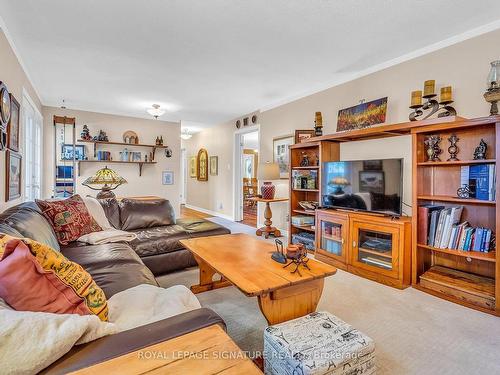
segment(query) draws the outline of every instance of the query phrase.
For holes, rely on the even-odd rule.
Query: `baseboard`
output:
[[[184,206],[189,209],[190,209],[208,214],[209,215],[220,217],[231,221],[235,221],[233,217],[229,215],[223,214],[219,212],[214,211],[199,207],[190,205],[189,204],[185,204]]]

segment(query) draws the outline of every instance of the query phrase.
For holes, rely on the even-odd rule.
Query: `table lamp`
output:
[[[261,194],[263,199],[274,199],[275,193],[275,185],[272,184],[271,180],[276,180],[280,178],[280,174],[279,165],[275,163],[266,162],[259,165],[258,176],[259,180],[263,181],[263,185],[261,187]]]
[[[97,199],[113,198],[116,196],[112,191],[121,185],[128,182],[124,178],[120,176],[114,171],[105,166],[105,167],[97,171],[94,175],[87,178],[82,184],[94,190],[101,190],[97,195]]]

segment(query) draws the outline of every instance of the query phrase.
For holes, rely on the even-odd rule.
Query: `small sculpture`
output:
[[[440,161],[439,155],[443,152],[442,151],[439,146],[440,140],[441,142],[441,137],[438,135],[432,135],[427,137],[426,138],[424,142],[424,143],[426,147],[426,151],[428,159],[428,161]]]
[[[459,139],[456,134],[452,134],[448,139],[449,143],[450,141],[450,146],[448,147],[448,151],[450,155],[450,158],[446,160],[448,161],[456,161],[460,160],[455,156],[458,154],[459,149],[456,144],[457,143]]]
[[[310,166],[310,161],[308,155],[304,152],[302,152],[302,158],[300,164],[301,167],[306,167]]]
[[[465,184],[464,183],[463,187],[459,188],[457,191],[457,197],[465,199],[470,198],[470,190],[469,185]]]
[[[163,140],[162,136],[160,136],[159,143],[160,146],[163,146]]]
[[[481,140],[478,147],[477,146],[474,152],[474,155],[473,159],[476,160],[482,160],[486,159],[487,146],[486,142],[482,139]]]
[[[310,260],[307,256],[307,251],[302,243],[297,243],[295,244],[291,244],[287,247],[286,252],[286,258],[291,261],[282,268],[286,268],[291,265],[295,265],[294,269],[291,273],[293,274],[297,272],[300,277],[302,276],[299,269],[301,265],[306,269],[311,270],[306,263]]]
[[[83,129],[81,133],[80,138],[83,140],[92,140],[92,138],[91,136],[87,125],[83,125]]]
[[[109,142],[109,139],[105,132],[102,130],[100,130],[98,136],[94,136],[93,140],[96,141],[105,142]]]
[[[173,153],[171,149],[167,146],[165,149],[165,156],[168,158],[172,157]]]
[[[315,132],[315,136],[321,136],[323,135],[322,128],[323,127],[322,122],[322,116],[321,112],[316,112],[315,115],[315,127],[314,125]]]

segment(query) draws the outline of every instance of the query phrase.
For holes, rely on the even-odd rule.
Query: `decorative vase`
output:
[[[274,199],[275,193],[275,185],[272,184],[272,182],[264,182],[262,186],[261,187],[261,194],[263,199]]]

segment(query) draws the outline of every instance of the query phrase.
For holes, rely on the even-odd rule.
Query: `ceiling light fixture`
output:
[[[192,137],[192,133],[191,135],[188,129],[184,129],[186,130],[182,130],[181,135],[180,134],[181,139],[186,140],[190,139]]]
[[[147,109],[147,112],[156,119],[161,116],[165,113],[165,110],[162,110],[158,104],[154,104],[153,103],[152,108]]]

